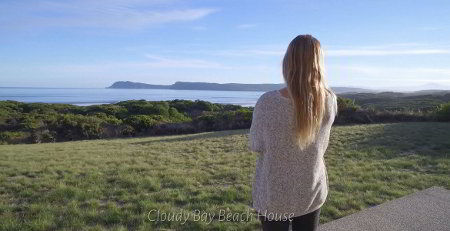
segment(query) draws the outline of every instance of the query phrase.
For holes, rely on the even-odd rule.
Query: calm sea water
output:
[[[233,104],[245,106],[254,106],[257,100],[264,92],[246,91],[215,91],[193,90],[179,90],[157,89],[115,89],[93,88],[0,88],[0,100],[11,100],[23,102],[64,103],[78,105],[88,105],[114,103],[126,100],[137,100],[141,99],[153,101],[181,99],[192,100],[203,100],[215,103],[228,104]]]

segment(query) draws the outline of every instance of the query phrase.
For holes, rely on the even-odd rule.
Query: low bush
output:
[[[0,144],[9,144],[24,143],[28,139],[30,134],[28,132],[18,131],[1,131],[0,134]]]
[[[37,130],[32,133],[30,137],[32,143],[42,143],[55,142],[57,138],[57,134],[55,131],[51,131],[47,129],[43,130]]]
[[[361,109],[361,108],[359,105],[355,104],[355,101],[347,98],[338,97],[337,101],[338,109],[338,113],[344,113],[348,112],[351,113]]]
[[[434,121],[434,116],[432,112],[426,111],[426,112],[407,110],[408,109],[394,111],[390,110],[378,110],[373,107],[363,108],[356,104],[354,100],[338,97],[338,115],[335,121],[336,124],[359,124],[378,123],[401,122],[411,122],[430,121]]]
[[[56,123],[50,125],[57,133],[59,138],[63,140],[94,139],[103,138],[102,126],[105,121],[95,116],[89,116],[70,114],[63,114],[58,117]]]
[[[156,125],[160,122],[162,122],[161,120],[162,118],[157,116],[149,115],[132,115],[125,120],[125,123],[133,127],[135,130],[140,131],[144,131],[150,129]]]
[[[232,129],[238,129],[249,128],[251,125],[252,115],[252,111],[248,109],[240,109],[236,111],[227,111],[211,113],[203,115],[198,117],[193,120],[194,127],[199,131],[227,130]]]
[[[450,121],[450,102],[447,103],[443,104],[442,104],[437,108],[436,112],[436,116],[439,121]]]

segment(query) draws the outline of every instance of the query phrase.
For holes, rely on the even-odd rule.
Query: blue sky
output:
[[[280,65],[283,54],[289,42],[298,34],[311,34],[320,40],[326,52],[327,79],[331,86],[350,86],[380,89],[414,90],[421,88],[450,88],[450,1],[400,1],[299,1],[281,0],[275,1],[217,0],[82,0],[74,1],[52,0],[35,1],[27,0],[1,0],[0,8],[0,87],[105,87],[116,81],[125,80],[157,84],[171,84],[176,81],[199,81],[225,83],[283,83]]]

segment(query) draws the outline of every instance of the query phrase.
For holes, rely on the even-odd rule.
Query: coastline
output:
[[[69,104],[83,106],[106,104],[114,104],[122,101],[133,100],[159,101],[182,100],[189,100],[193,101],[198,100],[207,101],[212,103],[229,104],[244,106],[254,106],[258,98],[265,92],[247,91],[223,91],[201,90],[184,90],[162,89],[117,89],[95,88],[2,88],[0,95],[0,101],[9,100],[27,103],[48,103]]]

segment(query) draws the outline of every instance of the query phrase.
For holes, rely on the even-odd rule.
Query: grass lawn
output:
[[[260,226],[256,216],[246,222],[220,221],[220,214],[246,213],[251,203],[251,186],[257,153],[249,152],[247,147],[248,129],[187,135],[42,144],[22,145],[0,145],[0,230],[208,230],[255,230]],[[358,211],[435,185],[450,189],[450,123],[398,123],[386,124],[343,126],[333,126],[330,144],[326,156],[330,185],[330,190],[327,201],[322,209],[321,218],[322,223],[345,216]],[[167,212],[193,215],[184,223],[175,221],[149,221],[159,218],[154,210]],[[215,215],[211,223],[195,221],[196,210]]]

